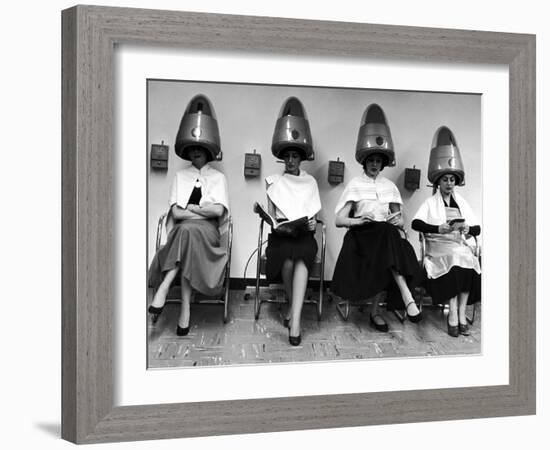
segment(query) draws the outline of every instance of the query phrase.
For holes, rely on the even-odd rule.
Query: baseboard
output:
[[[256,284],[256,278],[230,278],[230,289],[237,290],[244,290],[248,287],[254,287]],[[308,287],[312,289],[319,289],[320,282],[318,279],[314,279],[308,281]],[[260,287],[267,287],[268,285],[266,278],[260,278]],[[324,280],[323,283],[325,289],[330,289],[331,284],[331,280]]]

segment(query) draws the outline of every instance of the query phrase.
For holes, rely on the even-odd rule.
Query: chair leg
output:
[[[318,321],[321,321],[322,317],[322,309],[323,305],[324,291],[323,281],[321,278],[320,283],[319,292],[319,296],[317,306],[317,311]]]
[[[224,305],[223,322],[225,325],[228,321],[228,312],[229,296],[230,292],[229,285],[229,279],[226,279],[226,283],[224,295]]]
[[[422,312],[423,308],[423,301],[424,297],[422,292],[418,291],[414,292],[417,294],[418,301],[417,304],[420,312]]]
[[[257,279],[256,287],[255,289],[255,293],[254,312],[255,320],[258,320],[259,316],[260,309],[261,303],[260,294],[259,279]]]
[[[346,321],[347,321],[349,317],[350,309],[350,305],[348,300],[344,300],[336,303],[336,307],[338,311],[341,315],[345,322]]]
[[[394,310],[393,312],[396,317],[397,317],[400,322],[400,323],[404,323],[405,319],[405,315],[400,313],[398,310]]]
[[[254,312],[255,320],[258,320],[259,316],[261,303],[260,294],[260,286],[261,260],[262,239],[263,233],[263,227],[264,221],[261,219],[260,224],[258,239],[257,254],[256,256],[257,260],[256,269],[257,267],[256,274],[255,301],[254,308]]]

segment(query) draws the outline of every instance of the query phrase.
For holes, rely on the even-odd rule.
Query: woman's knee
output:
[[[295,261],[294,266],[294,271],[295,277],[299,275],[305,277],[306,281],[307,280],[309,273],[309,271],[305,262],[301,259]]]
[[[283,270],[293,270],[295,263],[292,259],[286,259],[283,263]]]

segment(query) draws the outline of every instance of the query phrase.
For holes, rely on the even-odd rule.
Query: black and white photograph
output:
[[[64,450],[83,444],[103,449],[272,450],[361,448],[423,450],[543,448],[550,420],[548,296],[550,284],[547,181],[550,61],[550,30],[543,2],[401,0],[320,2],[231,0],[104,0],[99,4],[30,1],[6,3],[2,16],[2,141],[4,153],[2,178],[3,293],[2,448]]]
[[[147,365],[149,369],[392,358],[474,355],[482,353],[482,268],[483,207],[481,97],[478,93],[432,92],[152,79],[147,79],[147,306]]]

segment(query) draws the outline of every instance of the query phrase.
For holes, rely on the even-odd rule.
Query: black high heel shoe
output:
[[[159,317],[162,313],[164,308],[164,304],[162,307],[156,307],[152,305],[150,305],[148,309],[148,313],[152,315],[152,323],[156,323],[158,321]]]
[[[447,316],[447,320],[448,334],[452,337],[458,337],[459,335],[459,325],[453,325],[455,326],[450,325],[448,317]]]
[[[301,335],[295,336],[291,336],[290,333],[290,329],[289,331],[289,343],[293,346],[299,346],[301,343]]]
[[[409,314],[408,313],[408,309],[409,305],[413,304],[417,305],[416,304],[414,301],[410,301],[406,306],[406,310],[408,319],[413,323],[417,323],[423,320],[423,314],[421,311],[417,314],[413,316]]]
[[[458,330],[459,328],[459,333],[464,336],[469,336],[470,334],[469,326],[466,322],[466,324],[459,323],[461,322],[459,320]]]
[[[285,318],[283,321],[283,324],[285,328],[289,328],[290,326],[290,319]]]
[[[183,328],[178,325],[177,328],[177,336],[184,336],[188,335],[190,328],[189,326]]]
[[[377,313],[373,316],[374,315],[370,314],[370,322],[375,328],[377,330],[381,332],[388,332],[389,328],[387,324],[384,320],[382,316]],[[373,318],[378,316],[384,323],[381,324],[376,322]]]

